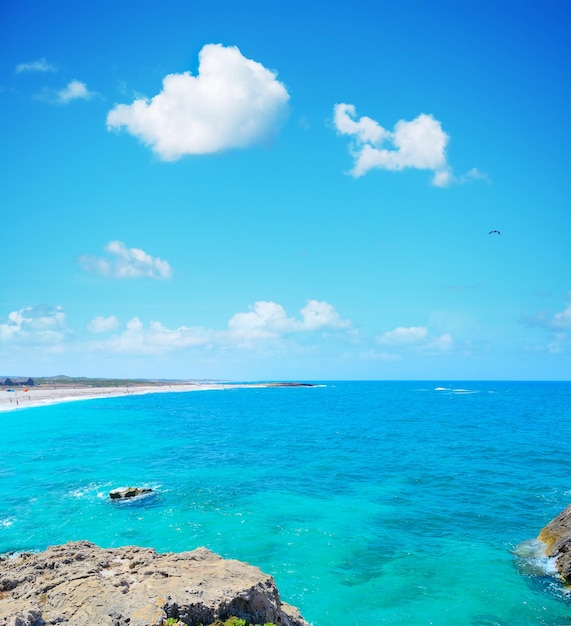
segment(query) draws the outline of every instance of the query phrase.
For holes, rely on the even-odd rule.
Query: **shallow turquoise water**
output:
[[[284,600],[296,605],[314,626],[355,625],[526,626],[571,624],[571,602],[562,589],[547,576],[530,576],[512,552],[519,543],[532,537],[571,501],[571,383],[334,382],[311,388],[248,389],[109,398],[0,413],[0,552],[45,548],[51,544],[86,538],[104,547],[137,544],[163,551],[189,550],[203,545],[227,557],[249,561],[275,577]],[[131,484],[154,487],[157,495],[126,503],[110,502],[109,490]]]

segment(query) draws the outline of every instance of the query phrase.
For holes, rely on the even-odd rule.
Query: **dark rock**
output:
[[[555,557],[557,568],[562,578],[566,583],[571,584],[571,504],[564,511],[557,516],[542,529],[538,537],[539,540],[545,544],[545,554],[549,557]]]
[[[116,489],[110,492],[109,495],[111,499],[126,499],[133,498],[140,495],[152,493],[153,489],[148,488],[128,487],[124,488]]]

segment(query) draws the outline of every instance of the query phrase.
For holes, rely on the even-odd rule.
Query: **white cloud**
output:
[[[143,354],[162,354],[184,348],[202,346],[210,342],[215,334],[214,331],[198,327],[181,326],[175,329],[169,329],[159,322],[151,321],[147,328],[137,316],[126,323],[125,329],[122,333],[105,341],[92,343],[92,349],[98,349],[116,353]]]
[[[249,312],[236,313],[228,322],[228,326],[231,331],[242,335],[246,335],[251,338],[260,338],[276,336],[294,331],[297,323],[295,319],[290,317],[282,306],[273,302],[260,301],[249,307]]]
[[[551,327],[558,329],[571,329],[571,304],[568,304],[563,311],[556,313],[551,321]]]
[[[94,97],[95,93],[89,91],[85,83],[77,80],[72,80],[63,90],[57,91],[57,97],[58,101],[65,104],[74,100],[81,99],[88,100]]]
[[[40,100],[54,104],[68,104],[75,100],[89,100],[97,96],[97,93],[89,91],[85,83],[77,80],[72,80],[62,90],[45,89],[35,97]]]
[[[56,72],[57,68],[51,64],[47,62],[46,58],[42,58],[37,60],[18,64],[15,69],[15,73],[47,72]]]
[[[397,327],[396,329],[386,332],[377,339],[379,343],[390,345],[404,345],[417,344],[421,342],[425,342],[428,335],[428,329],[425,327]]]
[[[80,263],[85,270],[97,273],[106,277],[121,278],[133,278],[146,277],[160,280],[170,278],[172,273],[169,263],[157,257],[152,257],[140,248],[127,248],[122,241],[111,241],[105,248],[111,258],[99,258],[86,255],[80,257]]]
[[[324,301],[310,300],[306,306],[300,311],[303,319],[302,324],[302,330],[307,331],[312,331],[320,329],[326,329],[337,330],[348,329],[351,325],[350,321],[342,319],[333,306]]]
[[[339,330],[346,329],[351,326],[350,321],[342,319],[333,306],[324,301],[310,300],[305,307],[301,309],[301,319],[290,317],[282,306],[273,302],[260,301],[251,306],[249,312],[238,313],[229,320],[228,326],[231,331],[241,336],[252,339],[277,336],[290,333],[314,331],[322,329]]]
[[[548,342],[543,349],[552,354],[556,354],[565,353],[571,343],[571,304],[566,304],[562,311],[553,314],[547,310],[543,310],[531,316],[521,316],[519,321],[526,326],[541,328],[549,334]]]
[[[244,57],[237,47],[225,47],[219,44],[204,45],[199,55],[198,76],[192,76],[190,72],[167,75],[163,81],[163,90],[151,99],[137,99],[130,105],[121,104],[114,107],[107,115],[107,130],[126,130],[151,148],[163,160],[176,160],[185,155],[213,153],[263,143],[273,136],[288,113],[289,96],[283,84],[276,79],[276,74],[259,63]]]
[[[428,328],[424,326],[414,326],[412,327],[398,327],[391,331],[388,331],[377,337],[377,342],[381,344],[396,347],[407,347],[415,349],[445,351],[452,349],[453,345],[453,339],[451,335],[447,333],[437,337],[432,336],[429,332]]]
[[[125,326],[121,332],[107,339],[90,343],[91,349],[115,353],[148,354],[163,354],[187,348],[222,349],[251,349],[269,342],[275,347],[276,341],[296,333],[310,333],[322,330],[343,330],[351,328],[350,322],[342,319],[332,306],[326,302],[311,300],[301,311],[301,319],[290,317],[282,306],[276,303],[260,301],[251,306],[248,312],[236,314],[230,319],[226,330],[217,330],[183,325],[173,329],[168,328],[158,321],[151,321],[147,326],[137,317],[132,318]],[[100,328],[116,318],[96,318],[95,328]]]
[[[0,342],[5,343],[50,344],[60,343],[68,333],[66,326],[66,319],[62,307],[37,306],[35,307],[26,307],[10,313],[6,321],[0,324]]]
[[[120,323],[117,317],[113,316],[106,317],[98,316],[89,322],[87,326],[87,330],[91,333],[95,334],[106,333],[114,330],[119,327]]]
[[[430,170],[434,172],[432,184],[443,188],[454,182],[463,182],[469,179],[484,177],[474,168],[461,179],[455,178],[447,161],[446,150],[450,137],[443,130],[440,122],[431,115],[422,114],[411,121],[400,120],[396,123],[393,131],[388,131],[370,117],[357,117],[354,105],[342,103],[334,105],[334,124],[339,134],[351,136],[353,141],[351,151],[354,161],[354,165],[350,173],[355,177],[360,177],[373,169],[400,170],[408,168]]]

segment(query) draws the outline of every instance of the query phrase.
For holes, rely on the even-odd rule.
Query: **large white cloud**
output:
[[[0,324],[0,342],[8,343],[41,344],[58,344],[65,338],[68,333],[65,314],[61,306],[54,307],[41,305],[33,307],[25,307],[9,314],[7,320]]]
[[[251,306],[248,312],[238,313],[229,320],[228,326],[230,331],[249,338],[259,338],[275,336],[297,332],[315,331],[322,329],[338,330],[350,328],[351,324],[348,320],[343,320],[333,306],[324,301],[310,300],[305,307],[301,309],[301,319],[290,317],[282,306],[273,302],[260,301]]]
[[[352,137],[352,154],[355,162],[350,174],[358,178],[373,169],[400,170],[409,168],[433,171],[432,183],[437,186],[444,187],[454,182],[464,182],[469,179],[484,178],[475,168],[460,179],[455,178],[447,161],[446,150],[450,137],[442,128],[441,123],[431,115],[422,114],[411,121],[400,120],[395,125],[393,131],[389,131],[368,116],[357,118],[355,106],[351,104],[342,103],[334,105],[334,123],[338,133]]]
[[[290,317],[279,303],[260,301],[251,306],[248,312],[237,313],[229,320],[227,330],[218,330],[201,327],[185,325],[170,329],[158,321],[152,321],[146,326],[139,317],[132,318],[119,332],[103,340],[90,343],[91,349],[115,353],[150,354],[164,354],[187,348],[202,347],[206,349],[250,349],[268,342],[274,342],[294,333],[310,333],[318,331],[343,331],[351,328],[351,323],[347,320],[342,319],[333,306],[324,301],[310,300],[305,307],[300,310],[301,318]],[[106,332],[112,330],[115,325],[116,317],[109,318],[96,318],[90,323],[92,332]]]
[[[237,47],[225,47],[219,44],[207,44],[200,51],[198,73],[195,77],[189,72],[167,75],[163,81],[163,90],[151,99],[137,99],[131,105],[119,104],[107,114],[107,128],[111,130],[126,130],[151,148],[162,160],[176,160],[185,155],[211,153],[263,143],[273,136],[287,115],[289,96],[283,84],[276,79],[276,74],[259,63],[244,57]]]
[[[120,278],[137,278],[144,277],[158,279],[167,279],[171,277],[172,271],[168,262],[157,257],[153,257],[140,248],[128,248],[122,241],[110,241],[104,249],[109,255],[106,259],[87,255],[81,256],[79,260],[84,269],[107,277]]]

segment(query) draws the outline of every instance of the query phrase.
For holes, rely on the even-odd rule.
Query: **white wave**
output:
[[[5,519],[0,519],[0,528],[8,528],[12,526],[15,520],[14,518],[3,518]]]
[[[530,539],[518,544],[514,550],[514,554],[518,561],[519,568],[524,574],[534,576],[544,576],[559,577],[558,571],[556,565],[556,559],[553,557],[548,557],[545,553],[545,544],[537,539]]]
[[[78,498],[91,497],[100,497],[99,491],[104,488],[111,485],[110,481],[106,483],[98,482],[92,482],[88,484],[71,490],[66,494],[70,497],[80,499]]]

